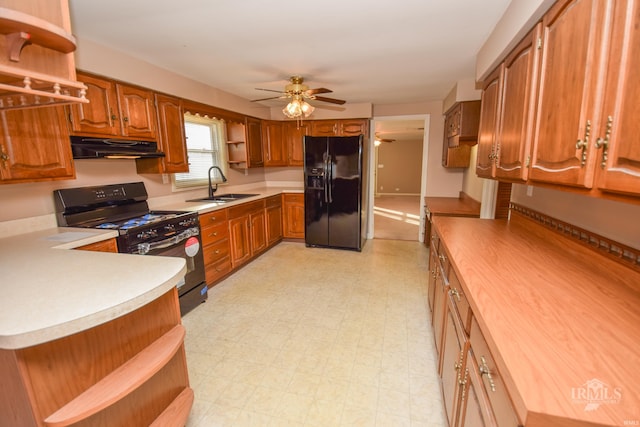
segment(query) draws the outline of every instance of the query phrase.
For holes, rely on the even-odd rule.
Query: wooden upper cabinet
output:
[[[500,102],[499,129],[494,149],[495,163],[494,178],[517,181],[526,181],[528,176],[527,160],[530,151],[533,132],[533,120],[538,78],[537,74],[538,54],[537,43],[540,37],[540,26],[536,26],[505,59],[502,75],[502,89]]]
[[[136,139],[156,140],[157,133],[156,116],[153,91],[123,84],[107,79],[78,72],[78,80],[88,85],[87,98],[91,100],[89,104],[77,104],[70,106],[71,133],[78,135],[93,135],[110,137],[115,136],[121,136]]]
[[[118,98],[118,102],[120,109],[120,117],[121,131],[123,136],[156,140],[156,115],[153,92],[149,90],[120,84],[116,84]]]
[[[171,96],[155,93],[155,104],[157,112],[158,134],[158,146],[159,150],[165,153],[165,158],[160,158],[138,159],[136,163],[138,173],[185,173],[189,171],[184,125],[184,113],[181,99]]]
[[[70,143],[65,123],[65,113],[63,107],[49,107],[45,108],[23,109],[1,111],[0,132],[0,183],[7,183],[70,179],[75,177]]]
[[[536,121],[529,177],[532,180],[588,188],[592,186],[596,157],[594,147],[602,85],[601,71],[606,52],[603,43],[611,26],[607,21],[612,2],[599,0],[564,0],[556,3],[543,18],[542,25],[543,29],[540,66],[540,84],[536,114]]]
[[[310,135],[315,136],[353,136],[361,134],[367,136],[368,134],[368,127],[369,121],[366,119],[343,119],[339,120],[317,120],[311,121]]]
[[[262,129],[261,120],[250,117],[246,117],[246,121],[247,145],[248,167],[264,167],[262,139]]]
[[[311,127],[310,131],[312,136],[334,136],[338,135],[338,125],[337,121],[332,120],[328,121],[324,120],[315,120],[311,122]]]
[[[368,135],[368,127],[369,121],[365,119],[347,119],[338,121],[339,135],[343,136],[347,136]]]
[[[608,65],[603,107],[598,126],[593,138],[594,146],[597,150],[595,157],[597,181],[596,185],[600,190],[640,195],[640,108],[638,102],[640,98],[640,81],[637,76],[640,65],[640,3],[628,0],[615,2],[613,20],[612,47]]]
[[[262,138],[263,146],[264,166],[287,166],[288,155],[287,150],[287,142],[284,135],[284,128],[286,123],[279,121],[263,121],[262,128],[263,134]]]
[[[109,135],[114,136],[119,135],[120,129],[118,114],[117,96],[114,82],[82,73],[78,72],[77,77],[79,81],[84,83],[87,87],[86,97],[91,101],[87,104],[72,104],[68,106],[70,113],[69,117],[70,121],[71,133],[81,135]]]
[[[476,174],[481,177],[489,178],[493,176],[493,172],[495,163],[495,145],[497,134],[500,105],[500,94],[502,90],[502,77],[503,65],[500,65],[495,71],[484,80],[482,91],[482,99],[478,140],[477,155]]]
[[[478,176],[513,181],[526,181],[528,169],[526,165],[530,150],[533,127],[534,104],[537,87],[537,63],[538,53],[537,44],[541,28],[538,26],[529,33],[485,81],[483,85],[482,102],[476,171]]]
[[[304,136],[309,135],[310,127],[308,123],[286,122],[284,126],[284,131],[288,152],[288,166],[304,166],[304,143],[303,145]]]

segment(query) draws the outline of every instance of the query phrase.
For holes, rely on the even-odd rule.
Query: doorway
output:
[[[421,241],[424,221],[421,201],[424,197],[426,172],[429,116],[424,115],[373,118],[371,128],[370,185],[369,228],[367,238]]]

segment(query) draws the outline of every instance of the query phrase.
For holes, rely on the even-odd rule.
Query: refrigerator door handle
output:
[[[331,155],[329,155],[327,159],[327,173],[329,176],[327,180],[328,182],[328,201],[329,203],[333,203],[332,194],[332,178],[333,180],[332,170],[333,164],[331,159]]]
[[[328,204],[328,176],[327,178],[328,170],[328,163],[326,157],[325,157],[324,161],[323,184],[324,202]]]

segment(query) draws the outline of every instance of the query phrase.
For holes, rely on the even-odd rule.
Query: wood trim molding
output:
[[[514,219],[514,214],[533,221],[564,236],[568,237],[606,257],[629,267],[640,273],[640,249],[636,249],[622,244],[610,239],[539,212],[524,206],[514,203],[510,203],[511,218]]]

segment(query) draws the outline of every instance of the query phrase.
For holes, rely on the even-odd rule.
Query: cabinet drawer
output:
[[[227,239],[229,236],[228,224],[225,220],[224,222],[214,224],[214,225],[203,227],[201,231],[202,235],[202,242],[203,246],[207,246],[211,244],[215,243],[223,239]]]
[[[201,228],[205,228],[208,226],[220,223],[228,220],[228,209],[222,209],[207,213],[203,214],[199,216]]]
[[[204,252],[204,260],[205,266],[218,262],[221,259],[229,256],[230,251],[228,239],[224,239],[210,246],[206,246]]]
[[[245,203],[235,206],[228,208],[229,214],[228,212],[229,218],[238,218],[252,213],[261,210],[265,208],[265,200],[263,199]]]
[[[232,267],[230,257],[226,256],[214,264],[210,264],[205,267],[205,273],[206,281],[210,286],[230,272]]]
[[[475,318],[472,318],[470,335],[471,351],[479,369],[482,379],[482,384],[491,404],[498,427],[519,425],[517,417],[506,388],[498,371],[485,339]]]
[[[451,269],[449,273],[449,283],[450,287],[448,292],[454,304],[455,309],[461,321],[464,332],[468,338],[470,334],[472,312],[468,301],[455,272]]]
[[[266,201],[266,208],[278,207],[282,206],[282,199],[281,195],[275,195],[277,196],[272,196],[267,198]]]

